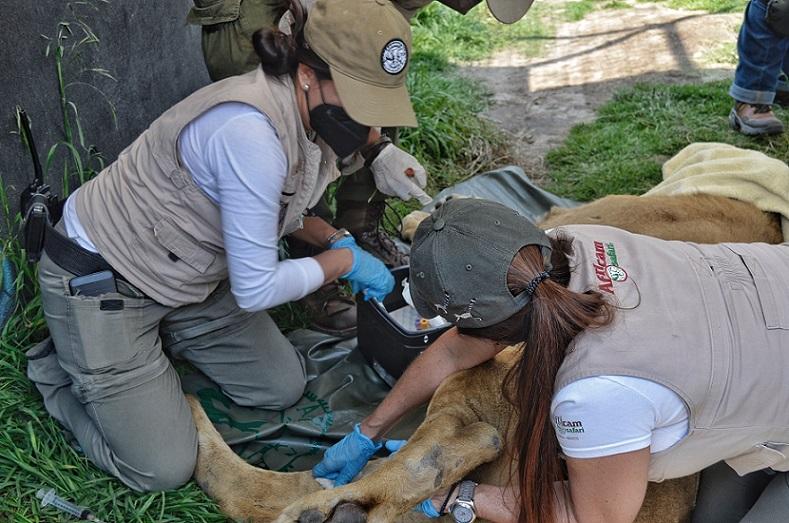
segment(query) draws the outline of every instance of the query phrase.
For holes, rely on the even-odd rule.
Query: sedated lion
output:
[[[465,477],[499,486],[507,482],[512,458],[506,447],[506,428],[513,411],[501,393],[501,383],[520,353],[518,347],[510,347],[480,366],[455,374],[444,381],[432,398],[425,419],[400,452],[386,459],[371,462],[356,481],[343,487],[325,490],[312,477],[311,472],[279,473],[253,467],[234,454],[211,424],[197,400],[189,397],[199,435],[199,449],[195,480],[229,517],[248,522],[352,523],[368,521],[372,523],[422,521],[427,519],[411,510],[414,506]],[[613,195],[572,209],[555,209],[539,224],[546,229],[568,224],[602,224],[665,239],[691,241],[699,243],[744,242],[780,243],[783,239],[778,216],[760,211],[751,204],[717,196],[699,195],[637,197]],[[644,523],[682,522],[688,520],[695,501],[697,475],[658,483],[651,483],[637,521]]]

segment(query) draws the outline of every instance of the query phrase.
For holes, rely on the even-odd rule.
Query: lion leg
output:
[[[686,477],[668,480],[660,483],[649,483],[645,498],[635,523],[653,523],[674,522],[681,523],[690,521],[695,502],[698,489],[699,473]]]
[[[251,522],[267,523],[273,520],[285,506],[304,495],[320,490],[321,486],[313,479],[309,471],[296,473],[282,473],[269,471],[251,466],[234,453],[224,441],[208,418],[198,400],[192,396],[187,397],[198,433],[198,453],[194,479],[205,492],[218,503],[223,512],[231,518]]]
[[[329,521],[333,523],[347,523],[356,519],[340,519],[335,510],[340,504],[349,502],[363,507],[367,512],[367,521],[371,523],[390,522],[398,515],[406,513],[423,500],[458,481],[482,464],[494,460],[501,450],[501,437],[492,425],[479,421],[471,422],[471,413],[448,410],[441,411],[424,422],[401,450],[389,458],[369,474],[346,486],[317,492],[300,499],[286,508],[278,519],[278,523]]]

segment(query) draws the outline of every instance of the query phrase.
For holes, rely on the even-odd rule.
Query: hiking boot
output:
[[[305,308],[310,319],[312,329],[340,337],[349,337],[355,335],[356,329],[356,307],[354,298],[344,291],[343,287],[336,281],[324,285],[298,302]],[[323,250],[292,237],[288,237],[287,242],[289,258],[299,258],[315,256]]]
[[[778,88],[775,95],[774,103],[782,107],[789,107],[789,76],[785,72],[781,72],[778,79]]]
[[[361,202],[340,200],[338,204],[337,218],[334,225],[339,228],[344,227],[353,235],[358,245],[381,260],[390,268],[408,265],[409,261],[409,256],[407,252],[399,247],[395,241],[384,231],[381,224],[386,206],[385,201]]]
[[[762,104],[749,104],[740,102],[736,102],[735,106],[731,111],[729,117],[730,126],[735,130],[750,136],[779,134],[783,132],[784,128],[782,123],[774,114],[770,105]]]
[[[299,303],[304,306],[311,318],[311,328],[338,337],[350,337],[356,335],[356,304],[354,298],[346,294],[342,286],[336,281],[325,284],[317,290],[301,299]]]
[[[775,103],[782,107],[789,107],[789,91],[785,90],[778,90],[775,95],[774,102]]]

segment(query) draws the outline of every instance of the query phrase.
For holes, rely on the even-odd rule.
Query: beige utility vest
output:
[[[231,77],[202,88],[168,110],[119,155],[118,159],[80,189],[76,196],[76,210],[81,223],[102,256],[120,273],[154,300],[172,307],[203,301],[228,274],[222,232],[219,206],[202,192],[181,164],[177,150],[178,138],[187,124],[214,106],[226,102],[243,102],[266,114],[274,126],[288,162],[288,172],[280,199],[281,204],[279,235],[285,235],[299,228],[304,211],[316,204],[328,184],[337,177],[336,156],[323,141],[313,142],[308,139],[297,109],[294,86],[289,77],[269,77],[259,68],[243,75]],[[260,176],[265,175],[265,168],[261,165]]]
[[[595,288],[608,296],[617,307],[612,325],[583,332],[570,346],[556,378],[555,391],[581,378],[602,375],[631,376],[651,380],[670,388],[683,399],[689,410],[689,434],[674,446],[651,456],[648,479],[656,481],[688,475],[724,459],[741,475],[767,467],[782,471],[789,470],[789,243],[778,246],[760,243],[705,245],[655,239],[609,227],[580,225],[558,228],[574,238],[570,289],[580,292]]]

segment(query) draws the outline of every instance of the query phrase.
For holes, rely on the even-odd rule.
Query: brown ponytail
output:
[[[252,40],[255,51],[260,60],[262,69],[267,75],[276,76],[291,74],[296,70],[298,63],[296,56],[296,45],[295,38],[282,32],[275,28],[268,29],[258,29],[253,35]]]
[[[482,337],[511,344],[524,343],[520,360],[510,371],[503,384],[503,393],[516,410],[517,417],[509,428],[508,440],[513,456],[517,458],[517,466],[513,473],[519,495],[519,523],[546,523],[555,521],[556,498],[554,482],[562,479],[562,470],[558,454],[559,448],[552,424],[550,410],[553,394],[555,378],[569,344],[582,330],[606,325],[612,320],[613,308],[598,291],[576,293],[567,288],[570,276],[568,255],[572,254],[572,239],[560,236],[552,239],[552,268],[549,278],[537,285],[531,301],[525,308],[499,324],[479,329],[461,329],[464,334]],[[521,249],[511,264],[508,274],[508,286],[513,295],[519,294],[537,274],[543,271],[543,261],[538,246],[528,246]]]

